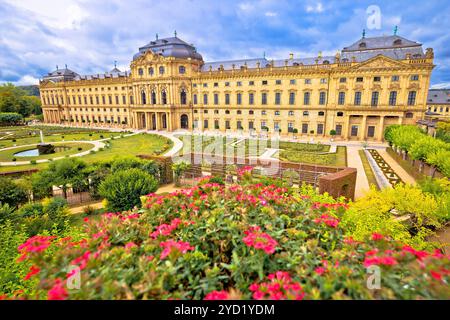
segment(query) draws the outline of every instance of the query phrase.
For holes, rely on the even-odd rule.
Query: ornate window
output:
[[[162,75],[165,73],[165,68],[162,66],[160,66],[159,69],[159,74]]]
[[[138,69],[138,73],[141,77],[143,74],[143,69],[141,68]]]
[[[186,73],[186,69],[185,66],[179,66],[179,73],[181,74],[185,74]]]
[[[187,102],[187,97],[185,89],[182,89],[180,95],[180,101],[182,105],[185,105]]]
[[[156,92],[153,90],[152,89],[151,96],[151,100],[153,101],[151,101],[153,105],[156,104]]]
[[[141,93],[142,104],[146,104],[146,95],[144,90],[142,90]]]
[[[161,104],[167,104],[167,95],[166,90],[163,90],[161,93]]]
[[[154,71],[153,67],[149,67],[148,72],[150,76],[153,76],[154,75]]]

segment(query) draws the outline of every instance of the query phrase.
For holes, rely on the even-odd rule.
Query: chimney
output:
[[[289,55],[289,59],[292,60],[293,60],[294,56],[293,53],[290,53]]]

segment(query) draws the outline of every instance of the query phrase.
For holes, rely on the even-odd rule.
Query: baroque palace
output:
[[[209,130],[227,132],[240,130],[244,132],[257,133],[266,130],[284,135],[294,133],[300,136],[328,136],[335,133],[337,138],[360,140],[382,140],[384,127],[393,124],[413,124],[423,119],[427,110],[427,97],[434,55],[430,47],[424,52],[421,44],[396,35],[375,37],[365,37],[364,32],[362,38],[332,56],[323,56],[319,53],[316,57],[298,58],[293,55],[281,60],[270,60],[263,58],[213,62],[205,62],[194,46],[176,37],[155,40],[140,48],[133,58],[130,71],[123,72],[115,68],[106,74],[80,75],[67,68],[56,70],[43,77],[40,87],[45,122],[170,131],[181,129]]]

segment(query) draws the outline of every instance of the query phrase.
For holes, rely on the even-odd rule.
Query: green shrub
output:
[[[4,177],[0,177],[0,204],[7,204],[13,207],[17,207],[21,204],[26,202],[28,199],[28,195],[24,187],[16,183],[12,180]]]
[[[113,211],[129,210],[140,204],[140,197],[142,196],[156,191],[158,187],[158,181],[152,176],[146,172],[136,168],[117,171],[106,177],[106,179],[99,185],[99,193],[103,198],[107,199],[107,209]]]

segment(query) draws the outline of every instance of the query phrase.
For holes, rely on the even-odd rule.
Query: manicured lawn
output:
[[[283,161],[286,161],[302,163],[306,163],[322,165],[341,166],[347,166],[346,155],[346,147],[342,146],[337,146],[337,153],[328,153],[322,154],[315,152],[304,152],[290,149],[286,150],[281,150],[278,155],[279,159]]]
[[[60,133],[49,135],[44,135],[44,142],[49,142],[72,141],[91,141],[118,136],[122,133],[114,132],[98,132],[88,131],[84,133]],[[40,142],[39,134],[35,135],[24,138],[14,139],[17,141],[13,141],[13,139],[4,139],[0,140],[0,148],[11,147],[15,145],[19,146],[21,145],[36,144]]]
[[[135,156],[140,154],[153,155],[157,154],[160,155],[171,149],[173,145],[172,141],[164,137],[151,134],[140,134],[111,140],[111,147],[105,149],[82,157],[80,159],[88,163],[111,160],[117,157],[130,156]],[[45,164],[5,166],[0,167],[0,172],[25,170],[34,169],[41,169],[46,167],[49,163],[43,163]]]
[[[14,156],[15,153],[32,149],[36,148],[32,146],[29,146],[0,151],[0,161],[14,161],[11,159],[16,158],[17,161],[28,161],[42,159],[46,159],[64,156],[79,153],[93,148],[95,145],[88,143],[75,143],[71,142],[73,143],[56,144],[55,147],[67,147],[70,149],[50,154],[37,156],[35,157],[26,157]]]

